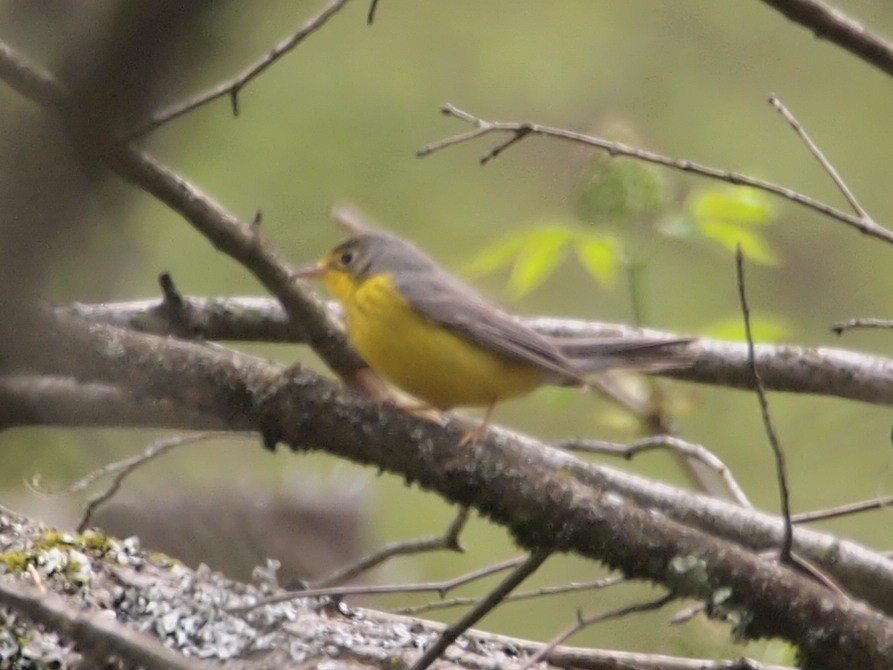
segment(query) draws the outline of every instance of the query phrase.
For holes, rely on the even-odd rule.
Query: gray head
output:
[[[439,269],[437,265],[419,249],[410,243],[390,234],[376,233],[361,233],[341,243],[333,249],[327,257],[325,262],[329,267],[346,272],[361,280],[380,274],[393,274],[398,273],[402,275]]]

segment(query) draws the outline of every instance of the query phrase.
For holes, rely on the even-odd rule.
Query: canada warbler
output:
[[[457,406],[486,406],[483,430],[496,403],[525,394],[544,384],[576,386],[585,385],[584,370],[564,351],[585,349],[589,371],[624,367],[643,371],[683,367],[687,358],[674,348],[690,339],[629,338],[611,337],[582,341],[544,336],[490,302],[436,264],[414,245],[393,235],[377,232],[363,232],[339,244],[317,264],[294,272],[294,277],[321,278],[331,294],[344,306],[348,338],[372,369],[389,381],[434,408],[444,410]]]

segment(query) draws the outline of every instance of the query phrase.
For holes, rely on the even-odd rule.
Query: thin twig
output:
[[[553,445],[558,448],[574,451],[612,455],[630,459],[641,452],[657,449],[667,449],[688,458],[696,459],[714,471],[722,478],[732,497],[738,504],[753,509],[752,504],[728,467],[719,457],[702,445],[690,443],[671,435],[655,435],[627,444],[617,443],[599,440],[583,439],[570,440]]]
[[[838,335],[842,335],[845,331],[853,329],[889,329],[893,328],[893,320],[888,319],[868,318],[856,318],[832,324],[831,330]]]
[[[466,507],[461,507],[457,515],[442,535],[391,543],[324,578],[310,584],[310,588],[323,588],[344,582],[372,569],[396,556],[402,556],[444,549],[460,552],[464,551],[458,540],[459,536],[467,521],[470,510]]]
[[[793,524],[799,524],[837,518],[867,511],[889,508],[893,503],[893,495],[883,497],[873,500],[869,500],[846,504],[823,510],[819,510],[801,513],[792,515],[791,520]]]
[[[848,596],[847,590],[826,571],[805,556],[796,552],[791,552],[790,557],[790,564],[794,566],[802,572],[835,593]]]
[[[793,540],[793,529],[791,518],[789,494],[785,458],[772,422],[765,390],[755,361],[753,336],[751,326],[749,307],[747,301],[744,271],[744,259],[741,247],[739,244],[736,250],[736,270],[740,304],[748,348],[748,358],[758,398],[765,430],[775,458],[783,525],[783,539],[779,556],[781,563],[790,563]]]
[[[623,583],[627,580],[621,575],[612,575],[603,578],[586,582],[572,582],[560,585],[542,587],[531,591],[510,594],[505,597],[503,602],[513,602],[560,594],[590,590],[596,590]],[[391,611],[396,614],[413,615],[438,610],[462,606],[474,605],[480,602],[481,597],[458,597],[450,599],[426,603],[421,605],[399,608]]]
[[[170,121],[219,98],[226,96],[230,96],[234,116],[238,116],[238,95],[243,87],[295,47],[307,37],[318,30],[350,0],[333,0],[317,14],[307,21],[295,32],[283,40],[261,58],[247,68],[237,76],[214,87],[203,93],[155,114],[145,123],[129,133],[128,139],[134,139],[154,130]]]
[[[423,157],[453,145],[459,144],[492,133],[512,133],[512,138],[500,143],[483,155],[481,162],[485,163],[522,138],[532,135],[551,137],[598,148],[613,156],[623,156],[722,181],[736,185],[744,185],[773,194],[830,217],[855,228],[865,234],[893,243],[893,232],[859,216],[848,213],[787,187],[736,172],[711,167],[683,159],[678,159],[585,134],[528,122],[500,122],[483,120],[450,104],[441,107],[443,112],[475,126],[474,130],[455,135],[426,145],[417,152],[418,156]]]
[[[532,656],[521,666],[520,670],[526,670],[538,662],[547,658],[560,644],[573,635],[591,625],[607,620],[624,617],[631,614],[657,610],[674,600],[676,596],[672,594],[668,594],[660,598],[650,601],[635,604],[584,617],[578,614],[577,621],[546,644]]]
[[[378,0],[372,0],[370,4],[369,9],[367,15],[367,25],[371,25],[373,24],[378,4]]]
[[[463,633],[503,601],[505,597],[518,585],[531,574],[537,570],[552,553],[551,549],[540,549],[535,551],[514,571],[509,575],[474,608],[467,613],[455,623],[445,629],[438,638],[411,667],[411,670],[425,670]]]
[[[226,611],[233,613],[244,613],[264,606],[301,598],[343,597],[357,595],[385,595],[399,593],[437,592],[442,597],[453,589],[502,571],[517,567],[526,561],[527,557],[522,556],[472,571],[446,581],[413,584],[383,585],[366,586],[362,585],[350,586],[338,586],[290,591],[259,599],[248,605],[231,608]]]
[[[680,610],[669,619],[669,625],[680,625],[686,623],[706,610],[706,603],[696,603]]]
[[[71,494],[83,490],[100,478],[109,475],[114,475],[110,484],[105,490],[90,498],[81,519],[76,528],[77,532],[83,532],[88,526],[96,510],[118,492],[125,478],[142,465],[177,447],[217,437],[243,437],[248,434],[241,434],[229,432],[206,432],[193,435],[182,435],[167,439],[160,440],[151,444],[139,455],[111,463],[89,473],[77,481],[62,492]]]
[[[853,209],[867,224],[876,225],[871,217],[857,199],[837,171],[814,141],[810,137],[799,121],[787,107],[780,100],[774,92],[769,95],[769,103],[778,111],[804,143],[809,151],[818,161],[822,167],[826,171]]]
[[[797,670],[791,666],[769,665],[748,657],[740,657],[733,659],[714,659],[694,658],[622,651],[611,649],[568,647],[562,646],[553,651],[547,659],[549,667],[579,670]]]

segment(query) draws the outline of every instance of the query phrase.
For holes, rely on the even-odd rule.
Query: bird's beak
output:
[[[292,271],[291,278],[312,279],[317,279],[323,277],[326,271],[326,268],[324,264],[320,262],[313,265],[302,268]]]

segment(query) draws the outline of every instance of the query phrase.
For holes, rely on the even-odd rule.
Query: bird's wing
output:
[[[414,310],[430,320],[466,337],[482,348],[497,352],[511,359],[540,367],[552,382],[564,384],[583,384],[583,373],[559,349],[550,339],[539,334],[478,294],[473,290],[442,271],[434,273],[408,273],[398,281],[398,288]]]

